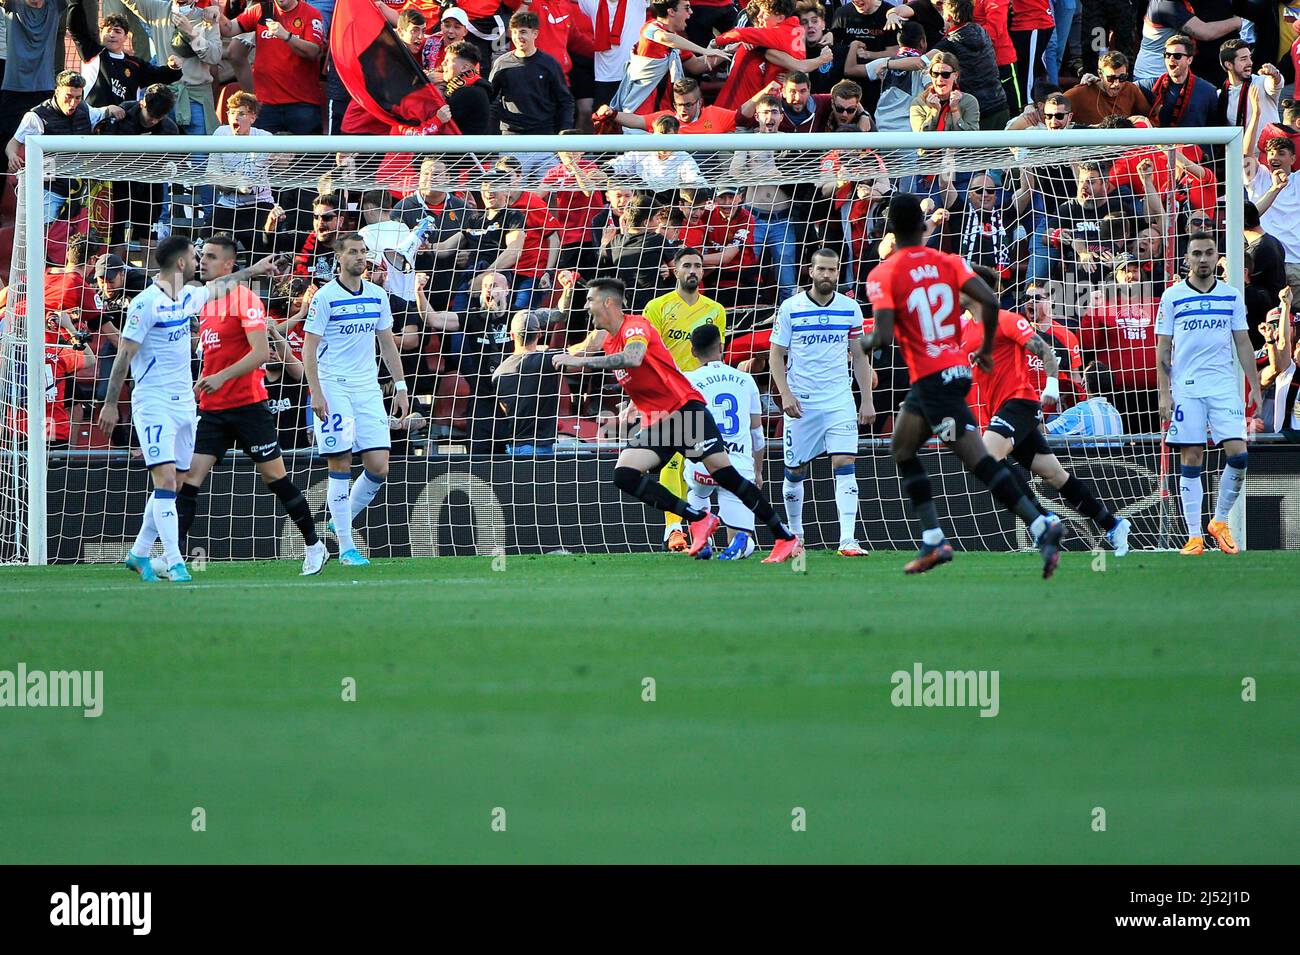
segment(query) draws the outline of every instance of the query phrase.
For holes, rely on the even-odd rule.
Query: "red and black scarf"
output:
[[[628,0],[618,0],[612,25],[609,16],[609,5],[608,0],[599,0],[594,26],[594,51],[599,52],[607,52],[620,43],[625,22]]]
[[[1178,127],[1189,105],[1193,88],[1199,80],[1189,71],[1187,79],[1180,89],[1173,105],[1168,124],[1162,122],[1160,117],[1165,111],[1165,95],[1171,83],[1170,77],[1166,71],[1154,82],[1152,93],[1152,104],[1148,116],[1154,125],[1169,128]]]
[[[446,82],[446,93],[448,96],[459,90],[473,85],[481,79],[481,73],[476,69],[472,69],[456,75]]]
[[[1228,116],[1228,103],[1232,88],[1230,82],[1226,81],[1218,96],[1217,117],[1223,125],[1234,125],[1244,128],[1246,124],[1247,113],[1253,88],[1252,78],[1248,77],[1240,88],[1235,120],[1230,120]]]

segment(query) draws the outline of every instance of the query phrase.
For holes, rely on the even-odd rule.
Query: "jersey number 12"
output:
[[[927,342],[949,339],[955,335],[955,327],[946,321],[952,316],[954,299],[953,292],[948,284],[934,284],[926,286],[918,286],[909,295],[907,301],[908,308],[917,318],[920,324],[923,337]]]

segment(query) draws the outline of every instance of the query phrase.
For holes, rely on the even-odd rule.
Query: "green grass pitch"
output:
[[[1264,552],[1193,559],[1137,552],[1095,573],[1090,554],[1066,554],[1057,578],[1042,582],[1036,555],[966,555],[924,578],[904,578],[901,553],[850,561],[814,552],[804,574],[751,562],[699,563],[673,555],[509,557],[498,571],[489,558],[382,561],[362,571],[330,563],[321,579],[299,580],[295,564],[213,564],[189,585],[147,585],[108,565],[0,569],[0,668],[103,670],[104,714],[91,720],[70,709],[0,708],[0,861],[8,863],[459,862],[894,862],[1277,863],[1294,861],[1300,683],[1295,611],[1300,557]],[[893,707],[891,674],[917,664],[934,670],[998,670],[999,715],[982,719],[974,708]],[[193,808],[205,809],[206,831],[191,830]],[[344,678],[356,680],[356,702],[342,701]],[[1246,677],[1257,682],[1256,702],[1241,699]],[[1105,831],[1093,831],[1094,807],[1105,809]],[[655,701],[643,701],[644,678],[654,678]],[[795,807],[805,810],[806,831],[794,831]],[[505,832],[492,829],[496,808],[505,810]]]

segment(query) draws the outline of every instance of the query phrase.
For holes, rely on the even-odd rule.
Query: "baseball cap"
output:
[[[440,17],[440,21],[451,20],[455,20],[459,22],[468,29],[469,25],[469,18],[466,12],[462,9],[458,7],[453,7],[442,12]]]
[[[109,253],[98,258],[95,267],[95,278],[112,278],[124,272],[127,267],[125,262],[117,255]]]

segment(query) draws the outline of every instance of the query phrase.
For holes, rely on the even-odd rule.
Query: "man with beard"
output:
[[[1123,202],[1109,191],[1108,176],[1100,163],[1088,161],[1076,166],[1077,190],[1075,198],[1061,205],[1050,225],[1049,243],[1060,249],[1062,269],[1066,274],[1089,278],[1100,275],[1101,265],[1108,263],[1109,255],[1124,251],[1122,247],[1111,247],[1106,238],[1105,220],[1110,216],[1122,221],[1133,216]],[[1154,187],[1153,167],[1149,162],[1139,166],[1139,175],[1146,194],[1145,213],[1159,221],[1165,212]]]
[[[1232,39],[1222,44],[1219,55],[1220,62],[1228,77],[1219,94],[1218,118],[1221,125],[1244,127],[1243,147],[1246,154],[1252,152],[1259,130],[1280,121],[1279,102],[1285,81],[1277,67],[1266,61],[1255,71],[1250,47],[1240,39]]]
[[[703,255],[696,248],[686,248],[677,253],[675,265],[676,286],[674,290],[650,301],[644,309],[644,318],[655,328],[677,367],[681,372],[688,372],[700,367],[691,347],[691,332],[702,324],[714,324],[724,338],[726,329],[726,311],[719,303],[698,293],[703,273]],[[660,472],[660,483],[678,498],[684,498],[688,490],[682,470],[684,458],[678,453],[672,457]],[[683,553],[690,547],[681,526],[681,516],[665,512],[665,542],[669,551]]]
[[[807,271],[812,285],[780,303],[771,340],[769,363],[784,413],[784,498],[789,531],[802,539],[804,488],[810,462],[825,453],[830,459],[835,481],[835,500],[839,521],[838,554],[845,557],[864,557],[868,554],[858,543],[856,533],[859,503],[855,466],[859,427],[873,423],[877,414],[873,402],[870,352],[859,345],[863,319],[859,303],[836,291],[840,276],[840,255],[835,251],[824,247],[813,253]],[[856,378],[861,398],[855,409],[852,388]]]

